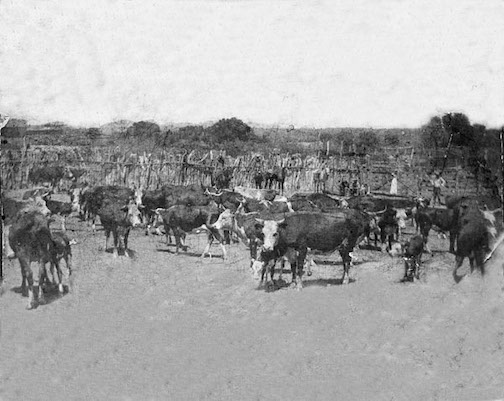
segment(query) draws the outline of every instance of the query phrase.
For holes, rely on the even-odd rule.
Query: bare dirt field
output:
[[[425,282],[399,283],[403,273],[403,262],[376,251],[356,249],[358,261],[351,271],[352,282],[348,286],[339,285],[342,269],[340,256],[317,257],[312,277],[305,277],[305,287],[301,292],[286,287],[270,293],[258,288],[248,269],[247,251],[242,244],[229,246],[229,260],[222,260],[220,246],[213,247],[214,258],[198,258],[205,245],[205,235],[188,235],[189,253],[178,255],[157,236],[146,237],[142,230],[135,230],[129,243],[136,256],[131,259],[103,251],[104,237],[102,230],[94,234],[85,224],[71,218],[68,224],[69,234],[79,242],[73,246],[74,268],[73,291],[30,311],[24,309],[28,300],[19,293],[21,278],[18,261],[4,261],[5,280],[0,305],[0,400],[492,400],[504,398],[504,296],[502,291],[504,251],[495,256],[483,280],[477,272],[455,285],[451,274],[455,258],[446,252],[449,243],[431,234],[434,256],[424,255],[424,265],[427,273]],[[283,279],[290,282],[290,272],[286,270]],[[468,270],[468,260],[461,270]]]

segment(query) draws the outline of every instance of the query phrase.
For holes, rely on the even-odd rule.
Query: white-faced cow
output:
[[[271,220],[258,221],[263,224],[262,232],[264,236],[263,250],[266,254],[271,253],[271,257],[266,256],[263,263],[266,265],[270,259],[283,255],[291,248],[295,250],[296,260],[291,260],[292,282],[302,289],[302,282],[303,268],[308,249],[331,253],[338,249],[343,260],[344,269],[342,283],[346,285],[349,281],[349,269],[351,261],[350,253],[363,236],[369,223],[369,216],[359,211],[348,209],[342,209],[329,214],[306,212],[299,212],[291,214],[279,221]]]
[[[118,248],[124,249],[126,255],[131,257],[128,245],[128,239],[131,228],[135,227],[141,224],[140,216],[140,212],[137,206],[133,201],[126,204],[117,202],[116,200],[105,198],[97,212],[105,232],[105,251],[107,250],[110,233],[113,235],[113,253],[114,257],[118,257]]]

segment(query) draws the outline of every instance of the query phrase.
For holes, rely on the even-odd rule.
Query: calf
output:
[[[209,250],[214,238],[219,241],[223,252],[223,258],[227,258],[227,253],[220,234],[217,229],[214,228],[212,224],[216,222],[221,212],[217,207],[211,206],[197,206],[175,205],[167,209],[157,209],[156,213],[161,216],[167,234],[171,228],[174,234],[176,243],[176,254],[181,247],[186,251],[187,247],[181,243],[181,239],[186,233],[201,227],[205,229],[209,232],[207,245],[201,256],[203,258],[207,253],[211,256]]]
[[[424,248],[424,238],[420,235],[416,235],[402,245],[402,254],[404,258],[405,264],[405,268],[403,281],[414,281],[415,278],[420,279],[421,258]]]
[[[47,275],[45,265],[49,260],[56,270],[57,274],[57,281],[59,293],[63,294],[63,287],[61,281],[61,274],[53,240],[49,227],[49,222],[46,216],[35,210],[24,212],[20,212],[16,217],[9,234],[9,243],[20,263],[22,278],[22,283],[21,287],[24,294],[26,290],[26,282],[28,287],[28,300],[27,309],[33,309],[36,305],[34,294],[34,281],[33,272],[31,268],[31,262],[39,262],[38,278],[35,279],[38,285],[38,304],[44,304],[44,293],[41,285],[44,279]]]

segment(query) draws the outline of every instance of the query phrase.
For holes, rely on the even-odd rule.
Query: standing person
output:
[[[390,190],[390,194],[395,195],[399,194],[398,193],[398,181],[395,173],[392,173],[392,178]]]
[[[441,198],[440,200],[441,192],[441,188],[446,186],[446,181],[441,177],[440,173],[436,172],[435,174],[435,178],[431,180],[431,183],[433,187],[433,206],[436,205],[436,199],[438,203],[440,206],[441,204]]]

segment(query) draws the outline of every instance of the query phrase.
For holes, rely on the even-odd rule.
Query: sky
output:
[[[149,120],[161,123],[200,123],[233,117],[258,125],[308,127],[419,127],[433,116],[446,112],[464,112],[472,122],[495,128],[504,125],[504,0],[449,0],[419,1],[397,0],[296,1],[212,0],[205,1],[103,0],[0,0],[0,113],[36,122],[61,121],[72,125],[95,126],[118,120]]]

